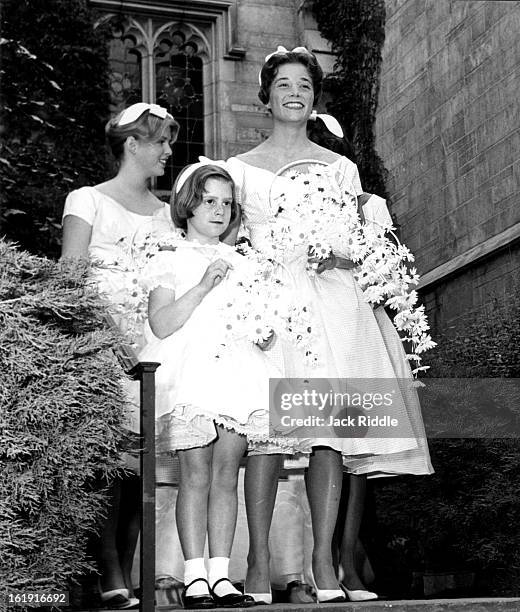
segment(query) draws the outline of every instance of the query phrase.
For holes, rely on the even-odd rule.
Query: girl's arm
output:
[[[92,231],[92,226],[84,220],[77,216],[69,214],[63,220],[62,248],[61,255],[62,258],[86,258],[88,255],[88,247],[90,243]]]
[[[174,290],[163,287],[156,288],[150,294],[148,308],[149,324],[155,336],[162,339],[172,334],[183,326],[206,295],[216,286],[220,283],[231,266],[223,260],[219,259],[210,264],[199,283],[176,300]]]

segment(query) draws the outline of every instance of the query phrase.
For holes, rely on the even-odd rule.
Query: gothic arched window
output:
[[[184,23],[159,21],[153,18],[108,13],[99,20],[97,26],[107,28],[109,32],[110,89],[111,99],[110,110],[114,115],[127,106],[139,101],[154,102],[166,107],[180,125],[178,140],[172,147],[173,153],[167,165],[165,175],[156,179],[152,187],[162,195],[168,195],[180,170],[186,165],[197,161],[199,156],[205,154],[204,123],[204,64],[201,56],[209,59],[208,44],[194,27]]]
[[[180,124],[178,140],[172,147],[173,154],[167,166],[165,175],[158,178],[157,185],[158,190],[170,189],[179,171],[187,164],[198,160],[198,156],[204,154],[204,111],[203,88],[203,63],[199,55],[199,43],[181,30],[171,30],[168,36],[163,35],[159,39],[154,52],[155,76],[155,94],[157,103],[165,106]]]
[[[122,20],[113,19],[110,24],[111,36],[108,50],[109,54],[110,70],[109,76],[110,80],[110,92],[111,102],[110,109],[113,114],[117,114],[121,110],[127,106],[142,100],[142,77],[141,70],[142,58],[141,53],[137,46],[137,39],[135,35],[128,32],[128,23]]]

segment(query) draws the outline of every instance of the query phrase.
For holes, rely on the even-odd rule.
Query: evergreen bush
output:
[[[106,179],[106,151],[104,141],[104,125],[108,118],[108,60],[105,33],[93,29],[92,15],[87,0],[3,0],[2,5],[2,36],[0,40],[2,95],[0,162],[0,233],[34,253],[54,257],[59,254],[61,214],[66,195],[72,189]]]
[[[122,424],[125,412],[120,383],[122,372],[112,350],[119,338],[104,322],[105,303],[85,281],[88,271],[88,263],[56,262],[29,254],[4,241],[0,242],[0,593],[7,588],[29,590],[67,589],[71,579],[90,570],[91,564],[86,552],[86,538],[102,524],[105,484],[121,470],[119,456],[122,443]]]

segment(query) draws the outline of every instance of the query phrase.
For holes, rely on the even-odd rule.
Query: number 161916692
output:
[[[69,593],[66,591],[8,591],[4,593],[4,601],[8,607],[17,607],[21,606],[34,607],[54,607],[67,606],[69,603]]]

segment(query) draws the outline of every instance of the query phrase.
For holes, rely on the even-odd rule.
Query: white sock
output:
[[[201,578],[207,580],[207,574],[204,562],[204,558],[197,558],[193,559],[185,560],[184,569],[184,582],[185,586],[190,584],[194,579]],[[203,581],[197,581],[186,591],[186,595],[192,596],[205,595],[209,594],[208,587]]]
[[[225,557],[213,557],[209,559],[208,572],[208,581],[212,588],[215,583],[222,578],[228,578],[228,574],[229,558]],[[240,593],[228,580],[221,582],[213,589],[216,594],[221,597],[233,593]]]

